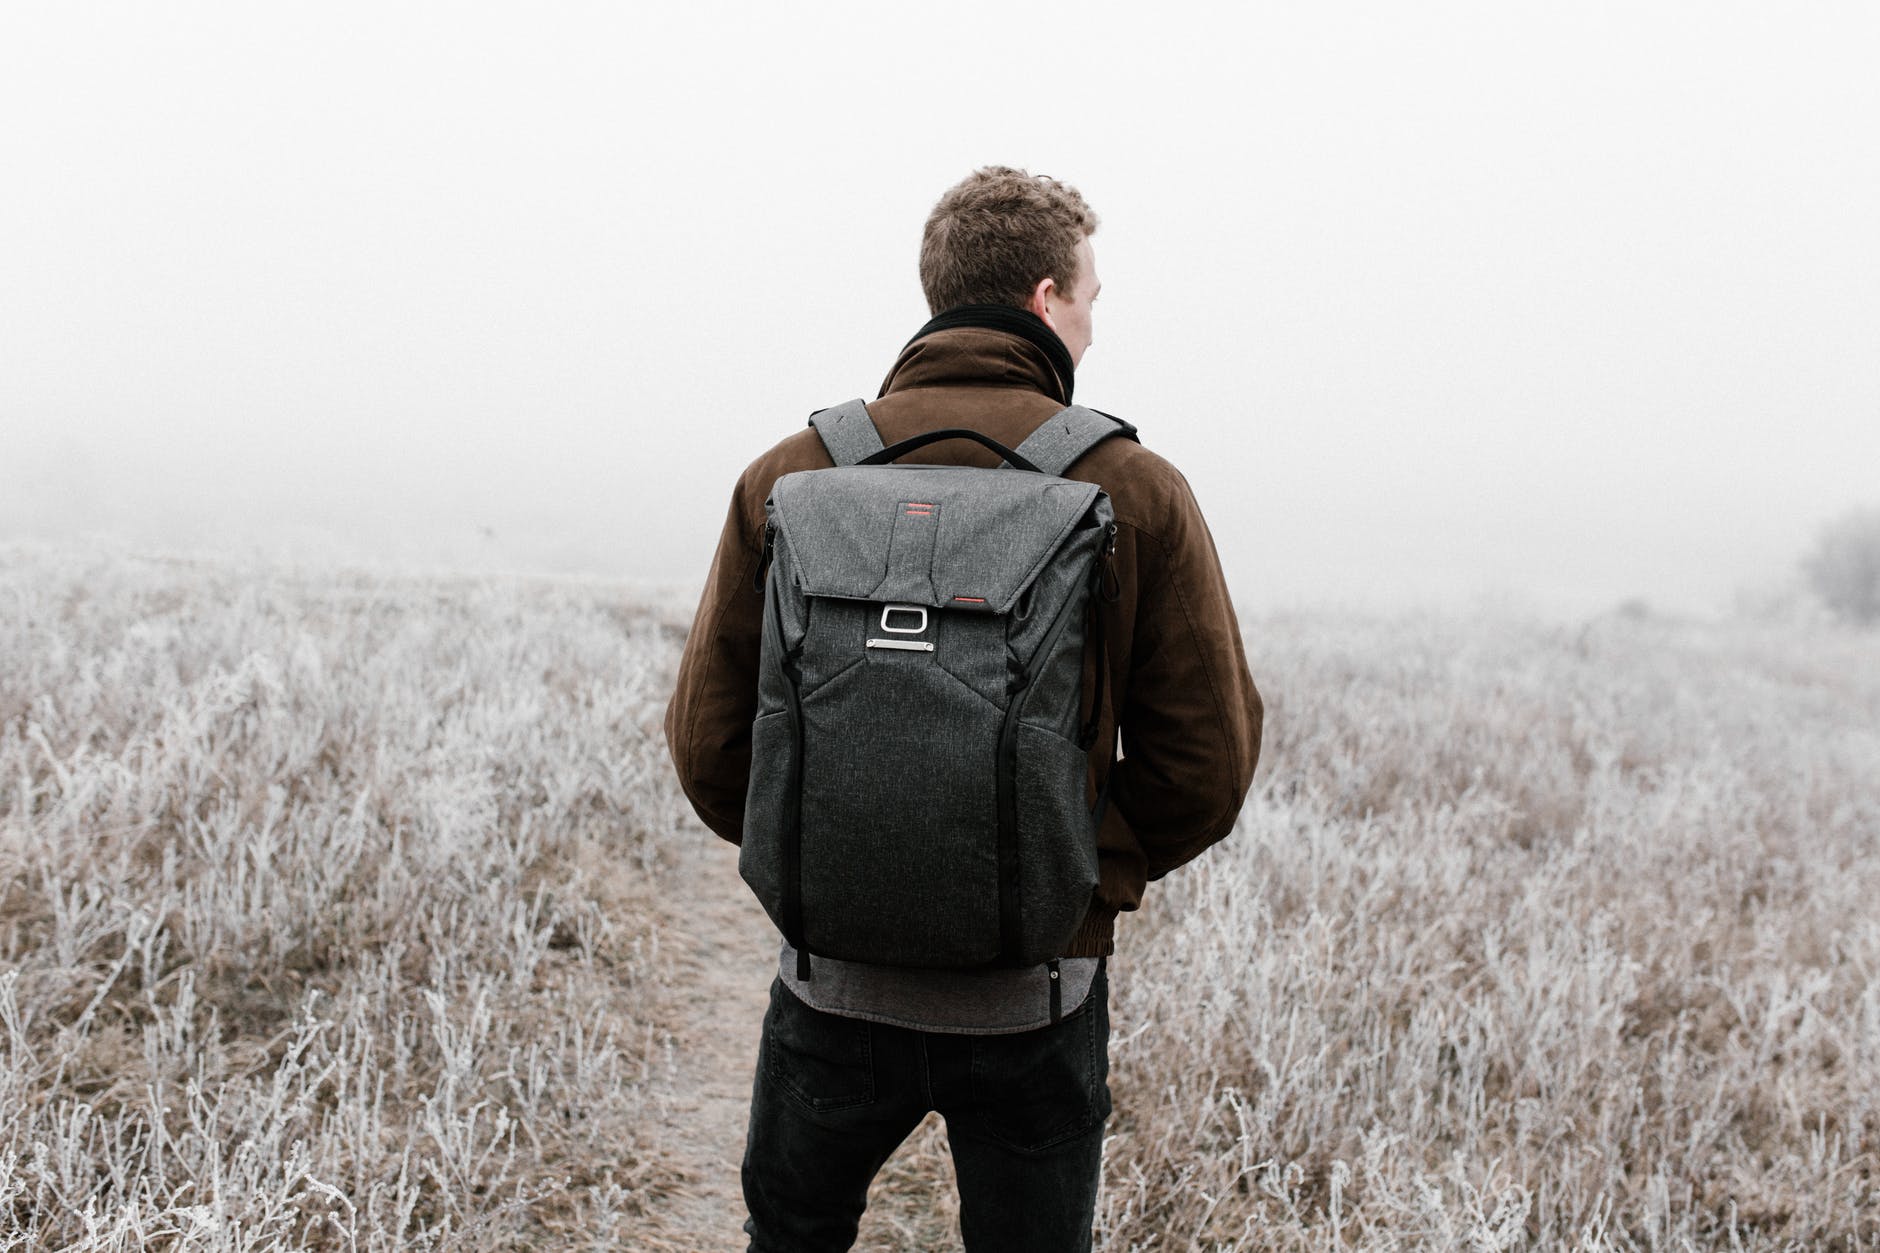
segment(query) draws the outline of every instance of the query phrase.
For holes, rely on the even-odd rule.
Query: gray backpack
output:
[[[811,416],[837,467],[782,475],[767,501],[764,629],[739,871],[798,955],[798,978],[810,979],[810,954],[889,966],[959,969],[1030,966],[1054,960],[1079,927],[1098,881],[1095,827],[1087,757],[1100,719],[1105,671],[1099,605],[1116,530],[1108,497],[1098,486],[1058,477],[1084,452],[1113,434],[1135,437],[1131,425],[1079,406],[1059,411],[1014,451],[968,429],[934,430],[886,449],[859,399]],[[950,437],[977,440],[1005,458],[1000,468],[889,464],[913,449]],[[1082,691],[1087,646],[1096,654],[1094,696]]]

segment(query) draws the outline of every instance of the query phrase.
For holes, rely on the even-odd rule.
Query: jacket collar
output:
[[[1069,368],[1069,355],[1053,332],[1033,315],[1016,310],[1002,310],[1002,316],[974,317],[961,311],[949,311],[922,328],[904,348],[882,384],[880,395],[917,388],[963,386],[1019,388],[1034,390],[1063,404],[1069,404],[1075,379]],[[1019,326],[1015,319],[1030,319],[1031,326]]]

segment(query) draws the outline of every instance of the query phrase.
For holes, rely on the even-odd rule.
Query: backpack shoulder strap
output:
[[[818,411],[810,416],[809,424],[814,427],[837,466],[853,465],[883,448],[882,440],[867,411],[863,400],[855,399],[836,406]]]
[[[1123,436],[1137,440],[1137,430],[1132,424],[1096,410],[1074,405],[1065,408],[1050,418],[1021,443],[1016,450],[1045,474],[1060,476],[1095,445],[1112,436]]]

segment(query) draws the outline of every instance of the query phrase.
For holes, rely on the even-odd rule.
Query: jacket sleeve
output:
[[[740,843],[751,752],[751,726],[756,707],[763,599],[752,583],[762,559],[762,538],[751,530],[744,511],[748,473],[737,485],[694,621],[682,653],[675,691],[664,718],[668,747],[684,792],[706,827],[733,844]]]
[[[1143,851],[1148,879],[1159,879],[1231,832],[1257,767],[1263,723],[1263,704],[1248,669],[1241,635],[1211,535],[1186,482],[1177,477],[1174,504],[1152,533],[1138,535],[1139,586],[1129,688],[1119,716],[1123,753],[1112,778],[1112,801]]]

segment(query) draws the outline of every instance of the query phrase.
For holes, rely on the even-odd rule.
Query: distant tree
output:
[[[1853,511],[1826,524],[1820,532],[1814,550],[1803,560],[1803,570],[1811,587],[1836,616],[1858,624],[1880,623],[1880,508]]]

